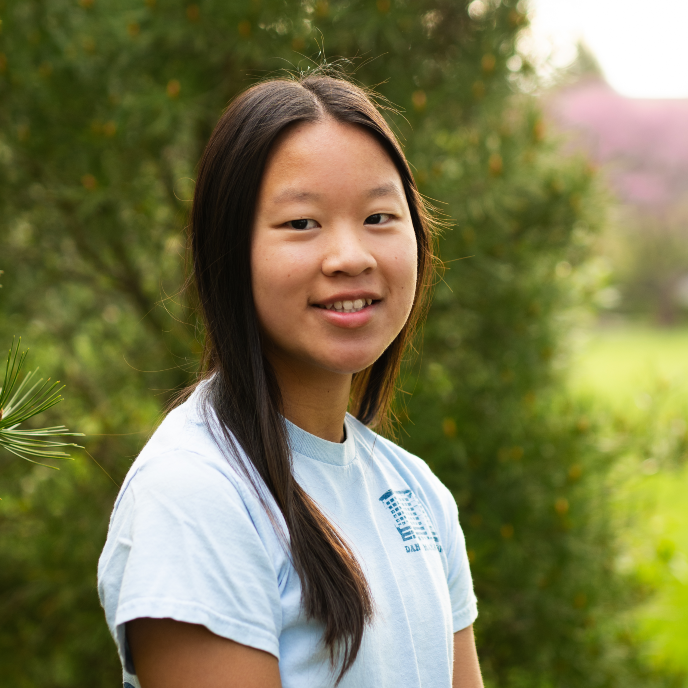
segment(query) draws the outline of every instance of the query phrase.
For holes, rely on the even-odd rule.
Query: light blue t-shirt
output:
[[[278,657],[283,688],[322,688],[334,686],[335,677],[321,641],[322,625],[306,619],[301,606],[301,585],[282,542],[249,483],[218,447],[198,411],[199,391],[166,417],[130,469],[116,502],[98,569],[98,592],[124,667],[124,685],[140,688],[125,637],[125,622],[142,617],[167,618],[203,625],[215,634],[268,652]],[[454,633],[474,623],[477,613],[465,545],[454,498],[424,463],[347,415],[345,422],[346,439],[342,444],[328,442],[288,423],[295,477],[352,547],[369,583],[375,606],[373,624],[366,629],[358,657],[339,685],[343,688],[451,688]],[[274,506],[280,528],[284,522]]]

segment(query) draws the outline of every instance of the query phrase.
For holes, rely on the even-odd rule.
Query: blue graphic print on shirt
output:
[[[410,489],[394,491],[390,489],[382,495],[379,499],[389,510],[395,521],[396,527],[404,543],[415,540],[425,543],[429,542],[436,543],[423,549],[435,549],[442,551],[439,540],[427,511],[422,503]],[[420,545],[406,545],[406,552],[420,551]]]

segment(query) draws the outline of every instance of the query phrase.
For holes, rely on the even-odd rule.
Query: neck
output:
[[[339,443],[344,440],[344,421],[348,405],[352,378],[352,374],[341,374],[305,366],[294,365],[293,361],[286,362],[275,356],[268,356],[278,381],[282,397],[284,417],[307,432],[328,441]]]

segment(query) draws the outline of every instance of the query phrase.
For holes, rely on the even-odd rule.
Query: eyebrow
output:
[[[295,189],[285,189],[273,198],[273,202],[278,204],[292,202],[316,201],[322,198],[321,194],[303,190]],[[370,199],[375,199],[390,196],[394,196],[400,199],[404,199],[404,196],[399,189],[398,185],[393,182],[390,182],[371,189],[366,192],[366,197]]]
[[[393,182],[388,183],[369,190],[366,194],[368,198],[373,199],[381,198],[387,196],[395,196],[400,199],[404,198],[399,189],[397,184]]]
[[[316,193],[295,189],[286,189],[278,194],[274,199],[274,203],[280,203],[319,200],[322,196]]]

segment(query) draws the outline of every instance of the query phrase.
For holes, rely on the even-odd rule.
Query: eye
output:
[[[317,222],[311,219],[301,219],[297,220],[290,221],[286,223],[289,228],[299,230],[304,230],[316,228],[318,226]]]
[[[381,213],[377,213],[379,214],[374,214],[370,216],[365,220],[364,224],[368,224],[377,225],[386,223],[392,216],[389,214]]]

